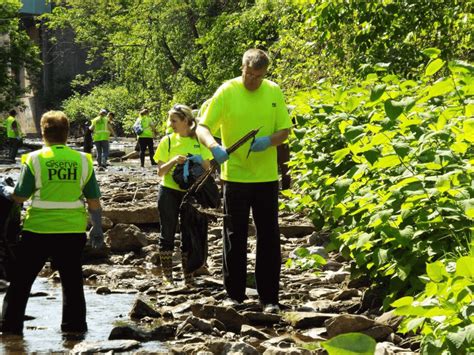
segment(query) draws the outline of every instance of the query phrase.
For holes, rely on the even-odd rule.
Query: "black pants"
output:
[[[152,165],[156,165],[155,161],[153,160],[154,152],[153,138],[144,137],[140,137],[139,139],[138,137],[138,142],[140,150],[139,155],[140,159],[141,167],[144,167],[145,157],[147,147],[148,148],[150,160]]]
[[[13,273],[10,285],[4,298],[0,329],[3,332],[22,333],[25,311],[31,288],[34,281],[46,262],[48,257],[52,257],[53,262],[59,271],[61,281],[63,298],[62,319],[61,327],[62,331],[69,331],[82,332],[87,330],[86,315],[86,307],[83,286],[83,279],[81,263],[81,255],[86,242],[86,233],[58,234],[40,234],[24,231],[18,249],[17,264]]]
[[[14,160],[16,157],[18,150],[21,145],[21,140],[14,138],[8,138],[9,156],[8,156],[10,160]]]
[[[174,251],[174,241],[175,235],[179,221],[180,215],[179,207],[184,196],[185,192],[180,191],[161,186],[160,187],[158,197],[158,209],[160,220],[160,232],[159,243],[160,251]],[[189,240],[188,236],[184,235],[182,230],[181,232],[181,249],[184,253],[189,251]]]
[[[278,297],[281,261],[280,239],[278,221],[278,181],[262,183],[244,183],[224,182],[224,212],[230,216],[224,219],[223,260],[224,285],[227,291],[228,296],[240,302],[245,299],[245,294],[247,270],[247,247],[249,214],[251,208],[256,228],[257,248],[255,272],[257,290],[261,304],[278,303]]]

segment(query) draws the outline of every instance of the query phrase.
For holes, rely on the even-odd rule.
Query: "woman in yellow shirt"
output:
[[[185,164],[187,160],[200,164],[204,169],[208,169],[212,155],[206,147],[200,144],[195,134],[195,130],[197,125],[191,109],[185,105],[176,105],[169,111],[168,124],[174,132],[161,139],[154,157],[158,167],[158,175],[162,178],[158,198],[158,208],[161,224],[159,241],[161,262],[163,271],[164,282],[169,284],[173,283],[172,268],[172,257],[174,246],[174,237],[180,214],[179,208],[185,192],[174,180],[172,175],[175,168],[178,164]],[[192,285],[192,275],[185,272],[189,248],[188,237],[181,227],[181,250],[184,278],[186,285]]]

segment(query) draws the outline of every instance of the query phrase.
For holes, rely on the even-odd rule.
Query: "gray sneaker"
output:
[[[273,313],[275,314],[280,312],[280,308],[278,304],[265,304],[263,308],[263,312],[268,313]]]
[[[227,298],[222,302],[222,306],[227,307],[232,307],[236,306],[240,304],[241,303],[236,300],[231,298]]]

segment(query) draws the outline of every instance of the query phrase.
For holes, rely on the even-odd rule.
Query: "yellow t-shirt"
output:
[[[163,137],[160,142],[154,156],[154,160],[158,162],[160,161],[166,163],[174,157],[178,155],[182,155],[187,156],[188,154],[197,155],[201,155],[204,160],[208,160],[212,159],[212,154],[209,149],[199,143],[196,137],[183,137],[176,133],[172,133]],[[173,179],[172,175],[174,168],[173,168],[164,176],[161,182],[161,185],[176,190],[183,191]]]
[[[223,147],[229,147],[250,131],[260,127],[257,137],[269,136],[277,131],[291,127],[291,120],[289,116],[282,91],[277,84],[265,79],[256,91],[249,91],[244,87],[241,76],[226,82],[219,87],[201,118],[200,124],[208,127],[214,133],[220,130]],[[230,155],[229,160],[222,164],[221,175],[221,180],[236,182],[269,182],[278,180],[277,151],[275,146],[271,146],[263,152],[252,152],[247,156],[251,144],[250,140]]]

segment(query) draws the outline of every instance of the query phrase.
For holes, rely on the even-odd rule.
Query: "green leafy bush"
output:
[[[149,105],[149,109],[153,113],[154,104],[150,103],[145,103],[145,99],[135,95],[131,95],[125,87],[121,86],[106,85],[95,87],[90,93],[81,95],[77,93],[73,96],[63,102],[63,108],[66,113],[73,123],[80,124],[97,116],[100,109],[104,108],[115,113],[114,125],[117,129],[119,134],[132,134],[131,128],[136,118],[141,107],[146,104]]]
[[[426,268],[427,276],[423,277],[426,283],[425,290],[416,297],[404,297],[394,302],[391,306],[396,307],[395,314],[406,316],[399,330],[403,332],[420,331],[423,336],[421,348],[424,354],[468,354],[474,352],[474,256],[465,256],[457,259],[455,263],[438,261],[428,264]]]
[[[309,250],[303,247],[300,247],[295,250],[295,258],[290,258],[286,261],[285,266],[289,268],[294,268],[296,267],[305,270],[319,269],[326,264],[325,258],[320,255],[316,254],[311,254]]]
[[[471,238],[474,214],[473,163],[474,122],[473,81],[474,68],[468,63],[454,61],[447,64],[437,57],[437,51],[429,51],[431,59],[421,80],[404,80],[390,74],[381,77],[382,71],[370,74],[361,83],[345,87],[321,81],[317,89],[297,95],[293,100],[298,114],[292,142],[293,155],[290,163],[295,184],[295,191],[287,191],[288,207],[306,212],[312,219],[316,227],[329,229],[333,238],[332,248],[339,248],[344,255],[355,259],[353,274],[369,275],[374,285],[380,285],[387,295],[384,302],[385,308],[402,292],[412,292],[423,287],[418,277],[423,271],[425,263],[438,259],[446,253],[464,253]],[[435,81],[434,75],[445,75]]]

